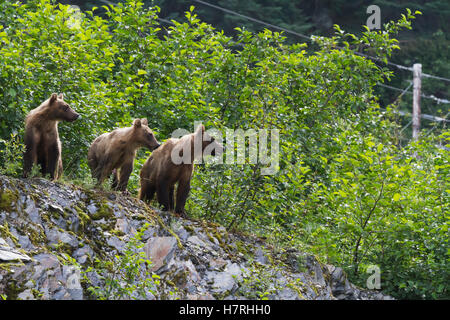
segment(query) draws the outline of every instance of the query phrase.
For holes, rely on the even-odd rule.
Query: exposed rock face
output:
[[[88,267],[93,266],[96,259],[106,261],[123,254],[128,242],[138,230],[145,230],[141,239],[143,243],[141,251],[151,260],[150,272],[160,277],[160,283],[144,294],[147,299],[256,299],[264,297],[271,299],[391,299],[381,293],[358,288],[350,283],[341,268],[320,264],[314,257],[293,250],[275,253],[262,241],[229,233],[223,227],[203,221],[193,221],[176,217],[169,213],[151,209],[138,200],[121,194],[83,190],[78,187],[55,183],[42,179],[23,180],[0,176],[0,294],[9,299],[89,299],[93,297],[86,288],[90,285],[102,288],[105,284],[104,278],[94,271],[85,272]],[[71,256],[76,263],[68,263],[65,255]]]
[[[170,237],[153,237],[148,240],[145,246],[145,252],[147,257],[152,261],[153,265],[150,270],[155,272],[160,273],[167,270],[168,262],[172,261],[175,250],[176,250],[177,240],[174,236]]]

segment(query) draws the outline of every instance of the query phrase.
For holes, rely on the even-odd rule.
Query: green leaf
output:
[[[11,97],[15,97],[17,93],[15,89],[14,88],[10,88],[9,92],[8,92]]]

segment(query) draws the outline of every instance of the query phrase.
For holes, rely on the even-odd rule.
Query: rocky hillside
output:
[[[261,240],[241,235],[229,233],[221,226],[211,223],[178,218],[171,214],[150,208],[137,199],[117,193],[85,190],[77,186],[55,183],[42,179],[26,180],[0,176],[0,296],[7,299],[91,299],[95,298],[200,299],[390,299],[381,293],[359,289],[350,283],[341,268],[319,263],[314,257],[294,250],[276,251]],[[147,257],[152,264],[144,263]]]

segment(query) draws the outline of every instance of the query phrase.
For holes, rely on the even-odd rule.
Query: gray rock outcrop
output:
[[[341,268],[322,264],[313,256],[294,250],[277,252],[261,240],[227,232],[225,228],[216,224],[179,218],[170,213],[158,211],[129,196],[101,191],[84,190],[79,187],[48,181],[44,179],[17,179],[0,176],[0,294],[8,299],[93,299],[88,287],[104,288],[106,275],[95,269],[96,261],[113,261],[129,250],[127,245],[138,230],[142,230],[141,247],[136,253],[142,252],[151,262],[151,266],[141,265],[155,279],[154,286],[143,295],[147,299],[261,299],[391,299],[379,292],[365,290],[352,285]],[[141,283],[135,279],[133,285],[138,289]]]

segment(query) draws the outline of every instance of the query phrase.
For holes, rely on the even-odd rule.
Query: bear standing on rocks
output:
[[[97,179],[97,186],[101,185],[103,182],[114,170],[112,188],[115,190],[124,191],[126,190],[129,178],[132,171],[137,149],[141,147],[146,147],[152,151],[160,146],[148,125],[147,119],[135,119],[131,127],[117,129],[109,133],[105,133],[96,138],[91,145],[88,154],[88,162],[93,177]],[[120,177],[118,170],[120,168]]]
[[[49,174],[52,180],[58,179],[62,174],[61,145],[58,132],[58,121],[67,121],[72,122],[79,118],[79,114],[74,111],[63,99],[63,95],[59,94],[53,93],[50,98],[45,101],[38,107],[34,109],[26,116],[25,123],[25,142],[26,150],[24,156],[24,167],[23,176],[27,177],[31,171],[33,164],[39,164],[43,175]]]
[[[184,207],[190,191],[190,182],[193,171],[193,164],[194,160],[202,158],[206,149],[205,155],[210,155],[214,156],[222,153],[224,149],[222,145],[205,132],[204,126],[200,125],[194,133],[183,136],[179,139],[173,138],[168,139],[161,147],[154,151],[145,163],[140,173],[141,182],[141,187],[139,195],[139,199],[146,201],[151,201],[156,191],[158,202],[163,206],[165,211],[172,211],[174,207],[174,187],[177,182],[176,202],[175,213],[185,217]]]

